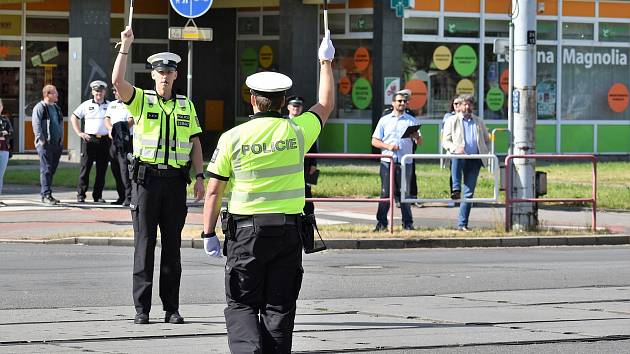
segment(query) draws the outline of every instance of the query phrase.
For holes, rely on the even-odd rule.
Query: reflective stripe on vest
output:
[[[231,191],[229,198],[232,202],[252,202],[261,199],[271,201],[304,197],[304,188],[300,188],[298,189],[291,190],[272,192],[241,192]]]

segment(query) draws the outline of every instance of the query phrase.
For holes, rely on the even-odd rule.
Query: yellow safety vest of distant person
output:
[[[316,140],[321,130],[321,124],[318,116],[311,112],[306,112],[292,119],[283,118],[278,112],[262,112],[255,115],[253,119],[222,134],[207,169],[213,177],[228,181],[228,209],[231,214],[248,215],[271,213],[300,214],[304,206],[304,184],[303,165],[304,155]]]
[[[194,106],[189,99],[182,95],[176,94],[173,99],[165,101],[152,90],[143,90],[134,86],[134,93],[127,107],[134,119],[133,155],[143,162],[154,164],[167,164],[176,168],[180,168],[189,164],[192,145],[190,138],[202,132]]]

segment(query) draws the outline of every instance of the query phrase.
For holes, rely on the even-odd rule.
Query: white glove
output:
[[[335,49],[330,38],[330,30],[326,30],[324,38],[323,38],[318,51],[318,57],[320,61],[326,60],[327,61],[332,61],[334,57],[335,51]]]
[[[220,243],[216,235],[215,236],[208,238],[204,238],[204,250],[207,255],[214,257],[220,258],[221,256],[221,250]]]

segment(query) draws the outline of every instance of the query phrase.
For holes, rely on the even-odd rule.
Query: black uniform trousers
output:
[[[134,235],[133,299],[137,313],[149,313],[151,308],[154,261],[154,256],[157,234],[157,229],[159,225],[161,238],[160,276],[159,293],[162,302],[164,311],[173,312],[179,309],[179,291],[182,268],[180,252],[181,242],[181,233],[184,226],[187,213],[186,198],[186,182],[183,177],[158,177],[147,173],[144,184],[140,185],[135,182],[132,183],[132,201],[130,207],[132,216]]]
[[[96,175],[93,189],[92,196],[95,201],[102,198],[102,193],[105,182],[105,177],[109,160],[109,150],[111,142],[110,138],[106,136],[102,136],[98,139],[95,135],[91,135],[91,139],[87,142],[83,140],[81,142],[81,165],[77,190],[77,195],[85,199],[89,183],[89,177],[93,163],[96,163]]]
[[[227,306],[224,312],[227,326],[229,348],[232,353],[291,353],[292,336],[296,311],[296,302],[301,286],[303,273],[302,262],[302,244],[296,225],[268,226],[252,226],[239,228],[237,223],[235,238],[228,240],[225,274],[225,283]]]
[[[118,200],[130,202],[131,198],[132,187],[128,169],[129,163],[125,151],[119,152],[115,144],[111,144],[109,152],[110,157],[111,169],[113,175],[116,183],[116,187],[118,195]]]

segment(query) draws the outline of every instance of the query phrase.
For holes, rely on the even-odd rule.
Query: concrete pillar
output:
[[[374,1],[373,19],[374,23],[372,53],[371,52],[373,67],[373,87],[372,122],[374,128],[382,115],[384,107],[384,77],[402,77],[402,72],[403,68],[401,59],[403,47],[402,40],[402,18],[396,17],[395,11],[390,8],[390,1]]]
[[[280,34],[278,59],[280,71],[292,78],[293,84],[290,93],[304,97],[306,110],[317,101],[317,86],[319,71],[317,52],[319,44],[319,17],[317,5],[304,5],[300,0],[280,0],[279,13],[279,30]]]
[[[111,87],[111,67],[110,22],[111,0],[70,0],[69,28],[70,48],[69,58],[68,111],[69,117],[82,101],[91,98],[90,82],[96,80],[103,80]],[[68,137],[68,143],[69,159],[73,161],[80,161],[80,140],[73,131],[69,122]]]

